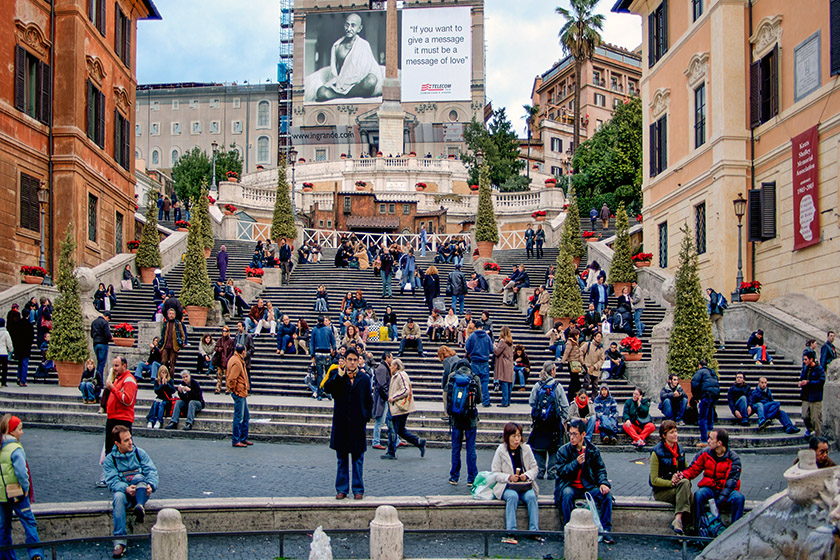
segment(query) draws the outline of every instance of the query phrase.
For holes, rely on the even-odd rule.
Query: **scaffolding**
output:
[[[291,145],[290,129],[291,125],[292,105],[294,22],[294,0],[279,0],[280,6],[280,39],[279,46],[278,79],[279,84],[278,93],[278,152],[279,157],[286,157]]]

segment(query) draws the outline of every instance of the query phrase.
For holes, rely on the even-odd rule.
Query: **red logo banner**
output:
[[[820,222],[819,205],[818,128],[816,125],[806,131],[792,138],[792,174],[794,229],[794,250],[802,249],[820,242]]]

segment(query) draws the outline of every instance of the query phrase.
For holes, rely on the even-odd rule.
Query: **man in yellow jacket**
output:
[[[247,402],[250,386],[245,361],[246,347],[239,343],[235,348],[235,352],[228,362],[226,374],[227,391],[231,394],[234,404],[234,411],[232,431],[232,446],[237,447],[246,447],[253,444],[248,440],[249,426],[249,413]]]

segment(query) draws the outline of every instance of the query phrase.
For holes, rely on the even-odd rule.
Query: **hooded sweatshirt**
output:
[[[618,417],[617,403],[610,393],[609,387],[606,387],[608,393],[606,397],[602,397],[599,390],[598,396],[594,399],[594,405],[596,414],[614,418]]]
[[[481,329],[477,329],[467,340],[465,348],[465,352],[471,362],[485,363],[489,361],[490,354],[493,349],[493,345],[492,341],[485,330]]]

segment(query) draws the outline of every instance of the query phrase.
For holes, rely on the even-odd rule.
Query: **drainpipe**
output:
[[[53,240],[55,235],[54,228],[54,213],[53,209],[54,195],[54,187],[53,180],[54,170],[53,166],[54,148],[53,128],[54,110],[54,89],[53,85],[55,78],[55,2],[50,2],[50,37],[51,45],[49,58],[51,71],[50,75],[51,83],[49,84],[50,92],[50,112],[48,124],[48,182],[50,186],[49,191],[49,224],[48,251],[48,269],[50,278],[54,278]]]
[[[750,185],[751,190],[755,188],[755,137],[754,128],[750,125],[750,170],[751,172]],[[754,275],[755,271],[754,263],[755,261],[755,242],[750,242],[750,254],[751,256],[748,269],[750,281],[755,281]],[[749,38],[753,33],[753,0],[748,0],[748,12]],[[748,47],[749,53],[750,68],[754,61],[753,58],[753,51],[751,46]],[[749,239],[749,231],[748,236]]]

